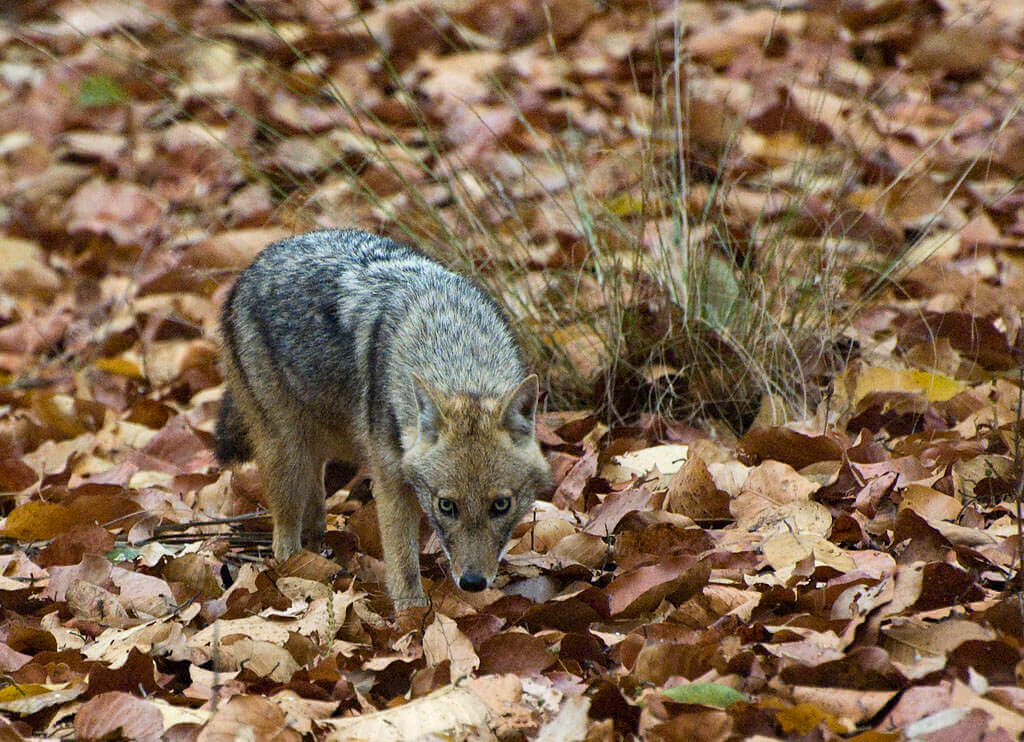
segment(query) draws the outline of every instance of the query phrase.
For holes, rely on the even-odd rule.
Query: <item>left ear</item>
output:
[[[539,377],[535,374],[531,374],[503,398],[501,415],[502,425],[515,439],[519,440],[527,437],[532,438],[535,434],[535,415],[539,390]]]

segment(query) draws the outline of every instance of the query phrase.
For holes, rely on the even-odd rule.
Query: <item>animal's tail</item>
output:
[[[226,391],[223,396],[215,431],[216,442],[215,453],[217,460],[223,465],[235,462],[249,461],[253,456],[252,447],[242,418],[231,393]]]

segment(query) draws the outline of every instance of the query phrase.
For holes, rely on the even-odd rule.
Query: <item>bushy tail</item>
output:
[[[241,415],[230,392],[224,392],[215,431],[216,442],[215,453],[217,460],[223,465],[235,462],[249,461],[253,456],[252,447]]]

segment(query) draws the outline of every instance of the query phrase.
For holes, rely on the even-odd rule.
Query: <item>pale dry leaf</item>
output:
[[[29,295],[47,299],[51,299],[60,287],[61,281],[56,271],[48,265],[44,253],[37,242],[0,235],[0,288],[13,295]]]
[[[152,193],[133,183],[122,181],[108,182],[96,177],[80,187],[65,205],[68,232],[72,234],[88,234],[109,236],[117,244],[128,247],[140,248],[156,223],[164,207]]]
[[[329,586],[321,582],[300,577],[281,577],[275,583],[277,587],[285,596],[294,601],[311,602],[315,600],[322,600],[326,603],[332,596],[333,592]]]
[[[221,269],[240,270],[248,266],[259,252],[269,245],[290,236],[288,231],[278,227],[252,228],[226,231],[212,236],[189,251],[189,264],[201,269]]]
[[[666,476],[673,474],[680,469],[687,457],[687,445],[667,444],[629,452],[612,458],[612,462],[601,469],[601,476],[610,481],[629,481],[632,477],[644,477],[656,470]]]
[[[952,543],[975,548],[995,545],[1001,543],[997,534],[988,530],[981,530],[977,528],[967,527],[941,520],[933,520],[929,519],[928,524],[934,528],[944,537]],[[1014,527],[999,535],[1006,536],[1012,535],[1016,532]]]
[[[603,538],[591,533],[575,532],[564,537],[548,551],[549,555],[564,560],[568,563],[576,563],[591,569],[596,569],[606,562],[611,560],[609,545]],[[528,535],[524,540],[528,540]]]
[[[218,657],[222,664],[218,668],[230,671],[246,669],[261,677],[265,677],[280,683],[287,683],[299,668],[298,664],[288,651],[277,644],[245,638],[239,638],[233,641],[220,643]]]
[[[116,628],[125,626],[129,620],[127,612],[117,596],[102,587],[83,580],[75,580],[69,587],[66,593],[68,607],[76,618],[93,621],[99,624]]]
[[[780,506],[792,503],[807,503],[812,492],[818,488],[816,484],[798,473],[789,466],[777,461],[767,460],[751,471],[737,496],[730,501],[730,511],[736,520],[737,528],[744,530],[755,530],[766,512],[771,512]]]
[[[930,487],[915,483],[911,483],[904,488],[899,506],[900,511],[906,508],[911,509],[919,515],[929,521],[952,521],[956,519],[963,509],[963,505],[954,498]]]
[[[592,701],[585,696],[571,696],[566,698],[557,715],[541,727],[535,738],[536,742],[582,742],[586,737],[589,724],[588,712]]]
[[[911,666],[923,655],[945,655],[966,641],[986,641],[996,639],[996,634],[993,630],[974,621],[953,618],[937,622],[927,622],[912,616],[900,621],[893,621],[890,625],[883,627],[881,633],[887,640],[884,645],[889,652],[893,660]]]
[[[148,700],[162,715],[163,728],[167,729],[178,724],[190,724],[201,725],[206,723],[212,715],[210,711],[203,709],[196,709],[174,704],[159,698],[152,698]]]
[[[813,556],[815,565],[824,565],[832,567],[841,572],[847,572],[855,568],[855,561],[840,548],[820,535],[812,533],[801,533],[781,532],[763,541],[761,548],[768,563],[774,568],[779,579],[786,580],[798,562]]]
[[[449,685],[398,707],[350,718],[321,720],[320,726],[328,730],[326,742],[346,742],[350,740],[373,740],[377,742],[397,742],[429,735],[460,737],[466,735],[480,735],[486,738],[492,717],[484,700],[474,692],[466,688]]]
[[[183,660],[191,656],[185,642],[185,637],[182,624],[172,619],[160,619],[123,629],[117,628],[108,628],[85,647],[82,651],[83,656],[91,660],[101,661],[115,670],[123,665],[132,649],[167,656],[174,660]]]
[[[795,686],[791,689],[796,702],[811,704],[838,718],[853,724],[863,723],[873,717],[882,710],[884,706],[892,700],[898,691],[890,691],[821,687]]]
[[[285,714],[288,727],[306,735],[312,734],[314,723],[331,717],[340,705],[339,701],[327,701],[304,698],[290,690],[284,690],[269,697],[271,701],[278,705]]]
[[[77,679],[71,682],[52,684],[12,684],[0,689],[0,711],[26,716],[36,713],[41,710],[70,702],[84,693],[89,686],[84,679]]]
[[[811,501],[802,502],[791,502],[778,506],[768,507],[759,512],[757,522],[745,524],[748,531],[755,531],[767,539],[781,533],[811,533],[826,537],[832,528],[833,520],[828,508],[819,503]]]
[[[442,614],[436,614],[434,622],[423,633],[423,648],[428,667],[434,666],[447,659],[451,664],[452,679],[472,674],[480,665],[480,660],[470,640],[458,627],[454,620]]]

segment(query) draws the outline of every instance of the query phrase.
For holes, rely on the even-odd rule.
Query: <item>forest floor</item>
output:
[[[409,0],[379,4],[205,0],[27,0],[0,14],[0,735],[4,738],[232,740],[246,724],[253,739],[607,739],[1010,740],[1024,736],[1024,602],[1020,578],[1024,347],[1024,6],[1017,0],[811,0],[804,2],[569,0]],[[496,285],[524,336],[563,353],[538,369],[551,392],[537,428],[558,487],[517,530],[495,587],[472,595],[453,586],[435,536],[423,530],[423,577],[431,608],[396,618],[384,589],[375,508],[366,479],[329,475],[328,551],[273,563],[259,472],[251,465],[221,469],[211,451],[221,389],[216,316],[233,278],[268,242],[312,227],[355,226],[425,243]],[[643,365],[621,388],[607,383],[636,336],[609,352],[606,333],[582,320],[605,310],[608,268],[647,279],[617,301],[659,333],[675,315],[652,265],[667,243],[706,249],[734,303],[757,280],[810,288],[844,311],[828,316],[842,360],[809,372],[824,390],[801,410],[768,394],[734,417],[712,402],[685,421],[645,404],[671,379],[715,370]],[[593,400],[569,409],[569,386]],[[543,326],[545,306],[562,313],[555,328]]]

